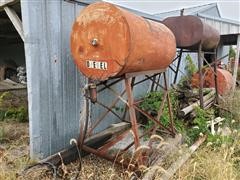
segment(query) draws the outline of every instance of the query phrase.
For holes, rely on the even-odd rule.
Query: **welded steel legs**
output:
[[[94,141],[102,143],[101,147],[97,149],[90,147],[86,144],[81,145],[83,150],[97,155],[108,160],[114,161],[115,163],[119,163],[125,166],[130,166],[125,161],[123,162],[121,158],[133,145],[135,150],[141,146],[141,139],[147,136],[149,137],[154,134],[160,129],[169,134],[175,136],[175,131],[172,112],[171,101],[169,92],[167,79],[165,71],[159,70],[159,72],[154,71],[152,72],[147,72],[126,74],[125,76],[115,80],[101,82],[97,84],[97,93],[104,91],[102,90],[107,90],[112,93],[116,97],[110,105],[106,105],[98,100],[100,99],[96,99],[92,102],[106,109],[95,121],[91,123],[88,129],[86,134],[86,138],[85,142],[90,142]],[[153,83],[152,87],[161,88],[163,92],[163,96],[160,107],[158,112],[157,117],[153,116],[147,112],[140,108],[139,104],[144,100],[142,99],[134,101],[134,92],[133,94],[134,87],[146,81],[150,81]],[[99,133],[94,134],[95,130],[99,125],[106,117],[110,113],[116,117],[123,122],[122,123],[114,124],[108,128]],[[130,134],[132,138],[131,142],[126,143],[126,146],[121,148],[117,153],[109,154],[109,150],[115,145],[119,142],[126,138]],[[143,124],[140,124],[137,119],[136,112],[138,112],[146,117],[149,121],[153,121],[155,125],[151,127],[146,129]],[[162,124],[160,120],[166,102],[168,106],[169,118],[170,120],[168,128]],[[139,159],[135,162],[137,166],[138,165],[143,164],[148,165],[148,156],[146,157],[143,152],[138,158]],[[119,101],[123,102],[124,111],[123,115],[119,115],[114,109]],[[124,81],[124,88],[119,92],[114,89],[113,86],[122,81]],[[146,77],[135,82],[135,77],[141,74]],[[163,84],[160,83],[160,78],[158,80],[154,77],[163,77]],[[129,117],[125,116],[129,114]]]

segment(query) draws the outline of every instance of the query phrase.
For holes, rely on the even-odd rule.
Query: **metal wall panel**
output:
[[[213,19],[205,17],[204,17],[200,15],[199,17],[205,22],[210,25],[217,29],[221,35],[232,34],[239,34],[240,32],[240,25],[228,22],[221,21],[217,19]]]
[[[21,1],[22,14],[22,18],[26,40],[25,45],[25,51],[28,81],[29,118],[30,120],[30,147],[31,157],[38,158],[43,158],[60,150],[69,145],[70,138],[76,138],[79,130],[79,112],[82,104],[83,98],[81,90],[85,83],[85,79],[77,70],[71,58],[69,46],[70,33],[72,24],[76,16],[83,7],[79,5],[74,4],[63,1],[46,0],[40,1]]]

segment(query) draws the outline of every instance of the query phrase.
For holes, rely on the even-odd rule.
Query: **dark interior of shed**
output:
[[[5,8],[0,8],[0,81],[2,81],[6,79],[9,79],[15,82],[25,83],[26,81],[26,68],[24,49],[24,43],[20,36],[9,17],[4,9]],[[20,20],[21,20],[21,9],[20,2],[19,2],[10,6],[11,9],[15,11]]]

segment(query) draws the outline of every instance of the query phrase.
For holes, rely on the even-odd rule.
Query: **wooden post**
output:
[[[233,80],[234,83],[233,88],[233,93],[235,90],[237,77],[237,73],[239,64],[239,58],[240,44],[240,33],[237,38],[237,50],[235,60],[233,74],[233,78],[234,82]]]
[[[23,41],[25,41],[24,36],[22,23],[16,12],[11,8],[7,6],[5,6],[4,9],[9,18],[13,24],[15,28],[19,34]]]

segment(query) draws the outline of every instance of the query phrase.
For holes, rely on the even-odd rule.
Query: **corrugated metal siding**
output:
[[[42,1],[21,1],[22,15],[25,37],[26,37],[25,48],[26,64],[27,68],[28,82],[29,115],[30,121],[30,140],[31,156],[34,157],[42,158],[54,153],[69,145],[70,138],[77,137],[79,129],[79,113],[83,98],[81,90],[85,82],[84,78],[80,75],[71,59],[69,42],[71,26],[76,16],[83,7],[79,5],[73,4],[63,1],[52,1],[44,0]]]
[[[230,34],[239,34],[240,32],[240,25],[228,22],[225,22],[217,19],[205,17],[201,15],[198,16],[203,20],[203,21],[217,29],[221,35]]]

